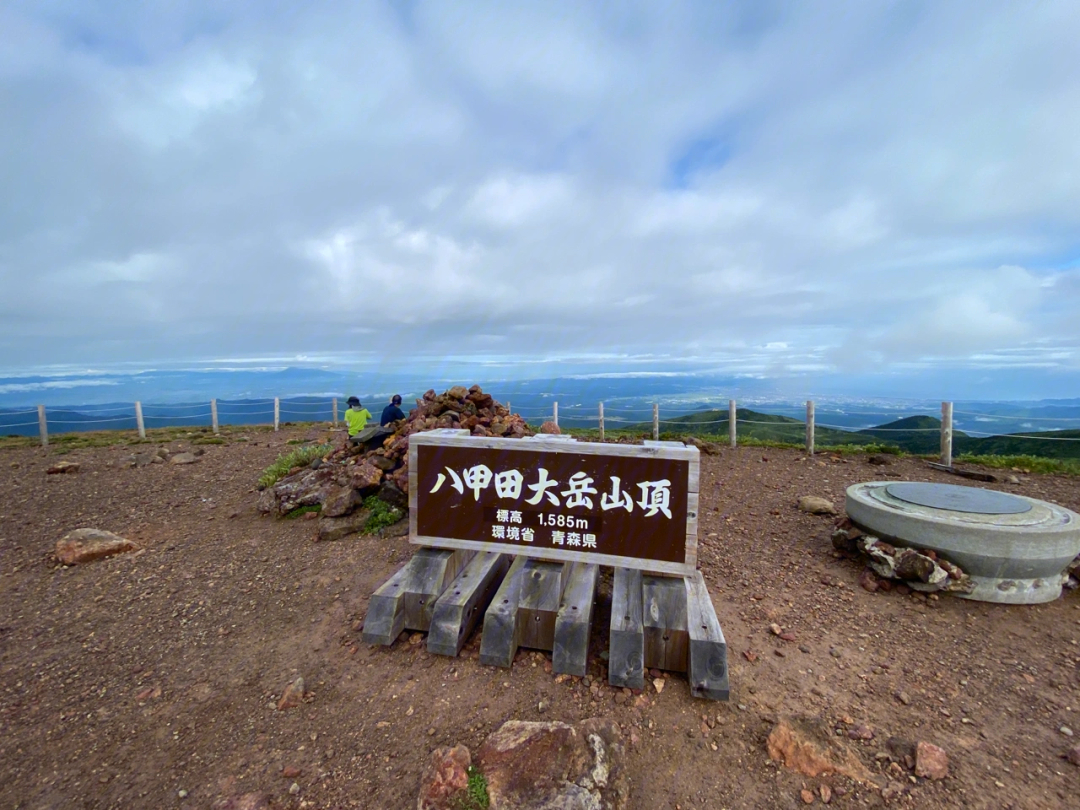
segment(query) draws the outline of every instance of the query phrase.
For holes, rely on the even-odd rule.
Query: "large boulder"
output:
[[[459,744],[451,748],[438,748],[433,752],[421,779],[421,786],[417,804],[417,810],[453,810],[457,807],[464,806],[463,799],[468,786],[468,769],[471,764],[471,756],[467,747]]]
[[[258,507],[261,512],[284,515],[301,506],[312,506],[322,504],[333,481],[335,472],[331,466],[325,465],[316,470],[304,469],[286,477],[264,490],[259,499]]]
[[[377,491],[384,475],[383,471],[365,459],[361,461],[349,469],[349,479],[352,486],[364,497]]]
[[[487,781],[491,806],[500,810],[540,810],[544,808],[564,810],[625,810],[629,805],[629,781],[625,771],[625,750],[621,732],[613,721],[603,718],[594,718],[573,726],[559,722],[542,723],[510,720],[487,738],[477,753],[476,762]]]
[[[114,533],[94,528],[80,528],[69,533],[57,542],[55,553],[59,562],[64,565],[74,565],[87,563],[113,555],[141,549],[141,546]]]
[[[316,530],[315,538],[316,542],[321,542],[337,540],[352,534],[360,533],[372,515],[369,509],[361,509],[345,516],[331,517],[320,514]]]
[[[326,517],[341,517],[349,514],[362,504],[364,498],[353,486],[342,486],[335,483],[327,488],[325,497],[322,505],[321,514]]]

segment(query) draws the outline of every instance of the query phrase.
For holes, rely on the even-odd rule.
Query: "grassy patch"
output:
[[[389,526],[397,522],[404,516],[404,512],[391,506],[376,496],[371,496],[364,500],[363,506],[370,511],[371,515],[364,527],[364,533],[373,533],[384,527]]]
[[[455,797],[453,805],[454,810],[488,810],[490,803],[486,778],[475,766],[470,765],[467,770],[468,782],[466,789]]]
[[[192,442],[193,445],[222,445],[227,444],[227,440],[223,438],[215,436],[208,437],[201,437],[195,438]]]
[[[332,449],[330,444],[303,446],[282,455],[262,473],[257,483],[262,489],[271,486],[285,476],[291,468],[306,466],[316,459],[324,456]]]
[[[982,465],[993,468],[1014,470],[1024,473],[1056,473],[1068,475],[1080,475],[1080,461],[1073,459],[1058,459],[1046,458],[1028,455],[986,455],[964,454],[956,457],[955,461]]]
[[[315,505],[311,505],[298,507],[289,512],[285,515],[285,519],[295,519],[303,517],[304,515],[312,512],[317,513],[321,511],[321,505],[317,504]]]

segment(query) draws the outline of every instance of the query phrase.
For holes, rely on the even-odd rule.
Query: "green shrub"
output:
[[[311,505],[298,507],[289,512],[285,515],[285,519],[296,519],[301,517],[306,514],[313,512],[317,513],[321,511],[321,504],[317,504],[315,505]]]
[[[259,488],[268,488],[285,476],[292,468],[306,466],[316,459],[321,458],[331,451],[332,447],[329,443],[298,448],[282,455],[264,471],[258,480]]]
[[[490,803],[486,778],[475,766],[470,765],[467,770],[468,782],[465,791],[456,796],[454,802],[454,810],[488,810]]]
[[[373,533],[384,527],[391,525],[399,521],[404,515],[403,511],[391,506],[376,496],[371,496],[364,500],[363,506],[370,511],[371,515],[364,527],[365,533]]]

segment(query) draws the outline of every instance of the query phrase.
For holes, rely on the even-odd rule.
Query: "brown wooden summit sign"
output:
[[[699,450],[676,443],[655,442],[640,446],[576,442],[566,437],[539,436],[526,439],[480,438],[458,430],[436,430],[410,436],[410,541],[417,545],[499,552],[552,560],[580,561],[682,575],[692,574],[696,570]]]

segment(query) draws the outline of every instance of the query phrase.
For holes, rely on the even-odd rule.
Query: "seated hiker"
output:
[[[400,395],[396,394],[392,398],[390,404],[385,407],[382,413],[380,423],[381,426],[386,426],[392,423],[405,418],[405,414],[400,407],[402,400]]]
[[[365,427],[368,419],[372,418],[372,414],[365,408],[363,408],[358,398],[354,396],[348,398],[347,403],[349,407],[344,414],[344,418],[348,428],[348,432],[350,439],[353,443],[357,443],[357,436]]]

